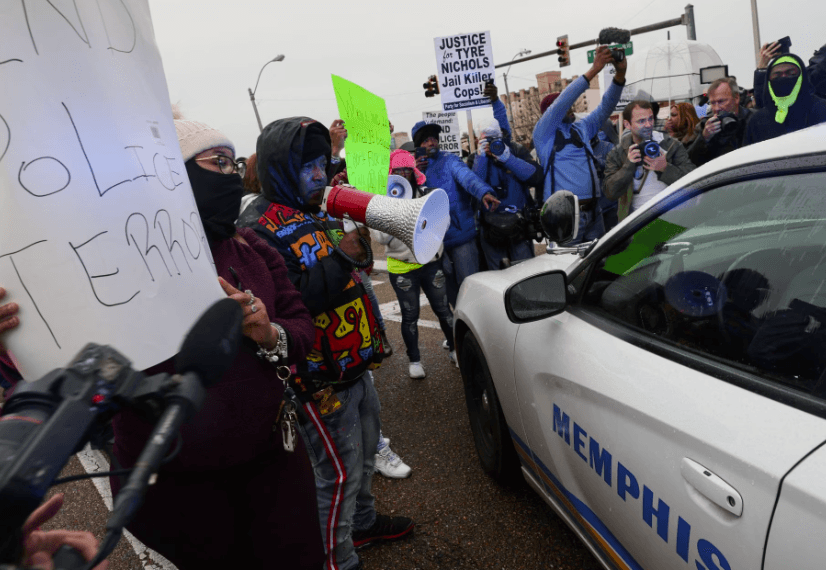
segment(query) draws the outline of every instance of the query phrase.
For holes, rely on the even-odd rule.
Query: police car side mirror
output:
[[[544,233],[549,241],[562,245],[572,241],[578,232],[580,215],[578,199],[571,191],[559,190],[551,195],[545,202],[540,210],[540,224]]]
[[[508,317],[513,323],[523,323],[535,321],[559,314],[566,309],[567,301],[567,277],[564,271],[556,270],[550,272],[532,276],[514,284],[505,292],[505,304]]]

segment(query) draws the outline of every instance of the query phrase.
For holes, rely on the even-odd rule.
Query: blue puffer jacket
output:
[[[475,211],[472,199],[481,200],[486,193],[496,194],[492,188],[471,171],[463,161],[456,155],[439,151],[434,158],[429,160],[429,164],[426,170],[427,182],[428,187],[442,188],[447,193],[450,203],[450,225],[444,238],[444,247],[448,249],[456,247],[475,239],[477,231],[475,220]]]

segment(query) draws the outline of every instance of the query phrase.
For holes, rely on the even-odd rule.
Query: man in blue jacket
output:
[[[626,60],[614,62],[609,48],[602,46],[597,49],[593,65],[585,74],[574,81],[560,94],[550,94],[543,101],[544,105],[552,101],[535,127],[533,137],[539,159],[545,170],[543,201],[557,190],[568,190],[578,196],[580,205],[580,220],[579,231],[571,244],[597,239],[606,233],[599,204],[600,189],[590,141],[597,134],[605,120],[610,117],[617,105],[625,83]],[[582,120],[575,121],[573,106],[577,99],[588,89],[590,82],[609,62],[614,65],[616,73],[611,85],[607,87],[599,107]]]
[[[442,128],[438,125],[420,121],[414,125],[411,132],[415,146],[425,150],[417,152],[416,167],[427,174],[427,186],[434,188],[441,188],[448,194],[450,205],[450,225],[444,238],[443,270],[448,278],[448,299],[450,304],[455,307],[459,289],[464,279],[480,270],[479,251],[476,240],[477,232],[473,199],[478,200],[485,209],[493,211],[500,203],[491,187],[474,174],[458,156],[440,151],[438,136]]]
[[[517,213],[527,205],[535,205],[529,189],[533,186],[542,188],[542,169],[531,157],[526,148],[512,141],[511,131],[504,105],[498,98],[498,91],[495,85],[489,85],[484,92],[491,98],[495,120],[484,128],[480,136],[479,149],[472,166],[473,172],[492,187],[501,201],[498,216],[512,216],[515,223]],[[486,222],[484,211],[480,213],[481,247],[488,269],[500,269],[504,259],[515,261],[528,259],[534,256],[532,236],[528,235],[521,223],[492,225]],[[510,236],[505,228],[514,227]]]

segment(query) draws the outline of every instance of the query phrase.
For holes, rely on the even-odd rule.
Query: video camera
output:
[[[69,481],[55,480],[71,455],[78,453],[120,409],[130,408],[155,421],[155,427],[126,483],[114,500],[114,507],[106,526],[107,533],[95,559],[88,564],[66,545],[57,554],[71,561],[62,568],[92,568],[106,558],[116,545],[125,527],[139,508],[150,478],[159,468],[181,425],[195,414],[205,400],[206,388],[217,382],[231,366],[240,345],[243,314],[238,302],[225,298],[208,309],[190,330],[175,360],[176,375],[163,374],[147,377],[131,368],[131,362],[111,347],[88,343],[66,368],[54,370],[37,381],[20,383],[3,408],[0,417],[0,565],[18,563],[22,553],[22,525],[41,502],[50,486]],[[109,472],[89,475],[95,477],[121,473]]]
[[[631,37],[631,33],[629,30],[611,27],[600,30],[598,41],[599,45],[625,44],[629,42]],[[619,48],[611,49],[612,57],[617,64],[625,59],[625,53],[623,49]]]

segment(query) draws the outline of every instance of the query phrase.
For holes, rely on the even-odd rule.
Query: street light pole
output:
[[[758,12],[756,0],[751,0],[751,5],[753,29],[753,33],[755,48],[755,54],[756,64],[759,65],[761,49],[761,43],[759,25]]]
[[[508,110],[510,117],[511,129],[513,130],[515,121],[512,110],[507,80],[507,73],[509,72],[510,64],[507,70],[503,74],[505,85],[506,93],[506,97],[508,105]],[[532,51],[525,49],[523,49],[512,58],[511,63],[517,58],[525,55],[529,55]]]
[[[282,54],[276,55],[276,57],[264,64],[259,73],[254,89],[248,89],[249,94],[250,98],[252,104],[259,128],[260,132],[263,132],[263,127],[257,107],[255,99],[255,93],[259,84],[261,75],[264,69],[269,63],[282,61],[286,57]]]

